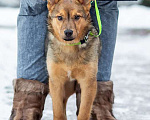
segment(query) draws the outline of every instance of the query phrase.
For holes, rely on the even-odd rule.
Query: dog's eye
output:
[[[74,19],[77,20],[81,19],[80,18],[80,16],[79,15],[75,15]]]
[[[61,16],[59,16],[57,17],[59,21],[63,20],[63,17]]]

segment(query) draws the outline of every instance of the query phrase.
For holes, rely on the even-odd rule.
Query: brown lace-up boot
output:
[[[113,115],[112,110],[112,106],[114,102],[113,86],[113,82],[112,81],[108,81],[106,82],[97,82],[97,94],[93,104],[91,116],[90,120],[116,120],[114,116]],[[76,86],[76,90],[77,106],[77,116],[78,114],[80,105],[80,101],[81,97],[80,99],[81,93],[80,86],[78,86],[80,85]]]
[[[40,120],[42,116],[42,114],[44,107],[45,99],[48,93],[48,85],[42,83],[38,81],[32,80],[21,79],[23,78],[19,79],[15,79],[13,82],[14,86],[14,96],[12,112],[10,118],[10,120]]]

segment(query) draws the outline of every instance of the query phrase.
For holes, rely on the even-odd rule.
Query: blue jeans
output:
[[[48,81],[48,74],[46,66],[45,44],[45,40],[47,32],[47,23],[46,25],[47,15],[48,11],[46,6],[47,2],[42,0],[21,0],[20,12],[18,18],[18,50],[17,71],[17,78],[21,78],[33,80],[37,80],[43,83],[47,83]],[[112,2],[108,1],[100,2],[98,0],[98,6],[100,11],[103,28],[100,38],[102,42],[102,51],[101,56],[99,61],[98,72],[97,77],[98,81],[106,81],[110,80],[112,62],[113,58],[114,50],[115,46],[117,29],[118,13],[117,2],[113,1]],[[95,27],[98,28],[95,12],[94,5],[92,2],[91,12],[91,16]]]

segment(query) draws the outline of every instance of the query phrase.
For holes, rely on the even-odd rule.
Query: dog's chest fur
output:
[[[68,66],[72,66],[76,64],[88,64],[89,62],[93,62],[98,59],[100,47],[99,40],[98,38],[90,37],[89,36],[88,42],[83,44],[84,45],[78,45],[70,46],[62,44],[50,33],[49,33],[48,37],[49,41],[48,48],[47,57],[48,57],[53,61],[57,63],[62,63],[67,65]]]
[[[83,75],[84,76],[87,70],[92,69],[89,66],[97,66],[98,64],[98,60],[101,47],[100,48],[100,43],[99,38],[95,38],[94,36],[89,36],[87,43],[86,43],[83,45],[79,45],[71,46],[65,45],[61,43],[50,33],[49,32],[48,39],[49,39],[47,55],[47,64],[48,70],[50,75],[52,70],[53,72],[53,74],[58,75],[58,74],[62,74],[62,76],[66,76],[71,81],[77,78],[73,76]],[[96,68],[94,67],[93,72],[98,68],[96,67]],[[55,68],[55,72],[53,71]]]

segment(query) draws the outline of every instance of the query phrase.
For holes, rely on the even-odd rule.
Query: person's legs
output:
[[[113,59],[114,51],[116,40],[117,29],[118,17],[118,11],[117,2],[115,1],[97,1],[98,7],[100,12],[102,24],[102,34],[100,35],[100,39],[102,43],[102,48],[101,55],[99,61],[98,69],[97,80],[100,81],[106,81],[110,80],[111,72],[112,63]],[[94,26],[98,29],[97,18],[96,18],[94,2],[92,3],[91,12],[90,10]]]
[[[17,78],[21,78],[33,80],[37,80],[43,83],[47,83],[48,81],[48,76],[46,66],[45,47],[45,41],[47,30],[47,23],[46,25],[47,17],[47,2],[42,0],[21,0],[20,12],[18,18],[18,27],[17,25],[18,31],[18,49],[17,74]]]
[[[118,11],[117,2],[115,1],[97,1],[98,3],[98,7],[100,12],[102,24],[102,33],[100,37],[100,39],[102,43],[102,48],[101,55],[99,61],[97,79],[97,94],[93,104],[92,112],[91,116],[91,120],[99,120],[103,119],[106,120],[116,120],[112,112],[112,106],[114,101],[113,86],[113,82],[111,81],[110,80],[112,63],[113,59],[114,51],[116,40],[117,29],[118,17]],[[91,15],[93,22],[94,26],[98,29],[98,26],[96,17],[94,4],[92,4],[91,11]]]
[[[46,21],[47,15],[47,2],[42,0],[21,0],[21,4],[20,11],[18,18],[18,52],[17,79],[13,81],[14,85],[14,95],[12,112],[10,118],[10,120],[19,120],[23,119],[28,120],[40,120],[42,116],[42,112],[44,108],[45,99],[48,93],[48,84],[44,84],[48,82],[48,76],[46,66],[45,44],[45,40],[47,31],[47,25]]]

